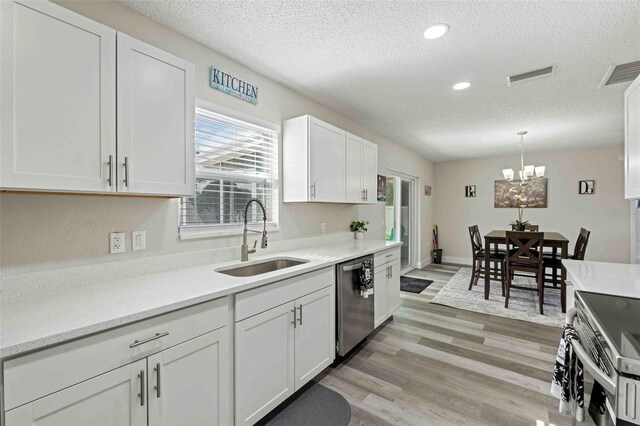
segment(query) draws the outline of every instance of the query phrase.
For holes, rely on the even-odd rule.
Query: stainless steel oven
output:
[[[606,410],[601,424],[612,425],[640,425],[640,299],[634,299],[608,295],[576,291],[575,307],[567,312],[567,322],[574,325],[579,337],[578,341],[573,341],[572,345],[577,356],[582,361],[585,372],[589,374],[604,388],[606,396],[605,404]]]

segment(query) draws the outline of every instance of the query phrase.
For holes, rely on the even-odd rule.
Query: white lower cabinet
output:
[[[235,422],[239,425],[249,425],[254,424],[319,373],[333,361],[335,356],[335,288],[333,284],[237,322],[235,326],[235,405],[236,413]],[[263,299],[267,299],[271,296],[262,294]]]
[[[122,426],[131,425],[142,426],[147,424],[147,408],[144,404],[146,397],[146,385],[143,380],[146,375],[146,360],[140,360],[42,398],[9,411],[5,414],[6,426],[43,425],[83,425]]]
[[[385,255],[389,256],[386,261],[382,260],[381,265],[374,267],[374,307],[375,327],[378,327],[398,310],[400,306],[400,272],[399,249],[395,251],[391,251]],[[385,259],[382,255],[379,259]],[[374,265],[378,264],[374,259]],[[396,257],[396,251],[398,252]]]
[[[84,426],[91,425],[109,426],[146,425],[154,426],[227,425],[231,423],[230,381],[230,343],[228,321],[228,300],[224,298],[169,313],[6,361],[3,366],[5,408],[5,426],[46,425]]]
[[[300,388],[319,373],[335,359],[335,333],[334,310],[335,302],[334,292],[327,288],[313,293],[299,299],[295,303],[297,325],[295,327],[295,354],[294,358],[295,370],[295,386],[296,390]]]
[[[230,423],[229,400],[229,360],[228,327],[217,330],[165,350],[148,358],[148,377],[147,381],[149,424],[154,426],[191,425],[226,425]]]
[[[235,324],[235,388],[236,424],[253,424],[283,401],[294,392],[295,383],[294,376],[294,335],[293,320],[294,302],[289,302]]]

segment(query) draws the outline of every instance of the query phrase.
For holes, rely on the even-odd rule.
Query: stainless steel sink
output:
[[[245,265],[221,268],[216,270],[216,272],[236,277],[245,277],[254,276],[287,268],[303,264],[308,262],[309,260],[285,258],[279,258]]]

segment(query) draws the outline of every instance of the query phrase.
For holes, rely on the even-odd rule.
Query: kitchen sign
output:
[[[244,100],[253,104],[257,104],[258,92],[258,87],[244,81],[234,76],[228,74],[212,66],[210,69],[210,87],[221,91]]]

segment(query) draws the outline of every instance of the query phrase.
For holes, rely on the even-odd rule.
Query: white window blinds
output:
[[[270,224],[276,224],[278,204],[278,132],[196,107],[195,122],[195,153],[196,183],[195,196],[182,199],[180,211],[180,227],[213,227],[222,228],[243,223],[244,207],[249,199],[257,198],[263,202],[267,211],[267,219]],[[252,203],[248,212],[248,222],[262,222],[262,213],[256,203]]]

